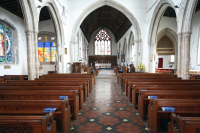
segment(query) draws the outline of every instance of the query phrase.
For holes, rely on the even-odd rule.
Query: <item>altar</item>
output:
[[[95,63],[95,67],[99,68],[111,68],[111,63]],[[100,66],[101,66],[102,67],[100,67]]]

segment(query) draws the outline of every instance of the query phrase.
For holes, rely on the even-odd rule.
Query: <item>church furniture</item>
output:
[[[56,121],[57,128],[56,130],[60,132],[67,133],[69,132],[71,127],[70,110],[69,102],[66,98],[65,100],[0,100],[0,115],[22,115],[44,115],[49,113],[43,113],[43,110],[48,107],[54,107],[58,108],[54,111],[54,118]]]
[[[181,117],[181,115],[177,115],[174,113],[173,112],[170,116],[171,120],[172,121],[168,123],[168,133],[178,133],[176,132],[185,133],[196,133],[200,132],[200,117]]]
[[[73,73],[79,73],[84,72],[85,68],[85,63],[83,62],[74,62],[72,66],[73,66]]]
[[[56,133],[56,122],[52,119],[54,118],[54,114],[52,113],[53,114],[39,115],[0,115],[0,131],[3,133],[19,133],[17,132],[23,133],[27,132],[32,133]]]
[[[180,81],[181,79],[182,78],[171,79],[173,78],[166,79],[154,78],[156,79],[152,78],[146,78],[142,79],[125,79],[125,85],[124,86],[125,90],[124,88],[126,96],[128,96],[129,100],[131,100],[132,94],[132,89],[135,82],[141,83],[144,82],[169,82]]]
[[[52,88],[44,86],[24,86],[1,86],[0,92],[1,92],[0,96],[1,95],[0,99],[15,99],[38,100],[59,100],[59,96],[68,96],[70,107],[71,105],[72,114],[74,117],[76,119],[78,115],[80,106],[82,107],[83,105],[83,101],[81,101],[82,103],[79,103],[79,99],[78,90],[68,90],[64,89],[67,87],[52,87]],[[70,86],[69,87],[70,89]]]
[[[68,82],[67,80],[67,82],[64,80],[51,80],[53,79],[48,80],[44,80],[40,79],[42,80],[37,80],[21,81],[15,82],[14,80],[14,82],[11,80],[7,81],[7,83],[4,83],[0,84],[0,86],[23,86],[21,85],[26,86],[83,86],[84,98],[84,100],[85,102],[88,96],[88,91],[87,82]]]
[[[200,74],[200,70],[189,70],[189,74]]]
[[[170,74],[174,75],[174,69],[170,68],[156,68],[155,72],[158,73]]]
[[[200,79],[200,74],[191,74],[191,80],[198,79]]]
[[[0,83],[4,83],[4,79],[0,79]]]
[[[57,77],[62,78],[91,78],[92,82],[92,87],[94,85],[96,81],[96,77],[95,73],[91,73],[93,74],[55,74],[47,75],[43,75],[42,78],[59,78]]]
[[[110,64],[106,66],[109,66],[110,68],[114,68],[112,67],[117,66],[117,56],[109,55],[95,55],[93,56],[89,56],[89,60],[88,61],[90,65],[92,62],[92,66],[95,66],[95,62],[97,64]],[[105,65],[104,67],[100,66],[102,67],[100,68],[105,68]]]
[[[22,76],[24,80],[28,80],[28,75],[3,75],[6,77],[21,77]]]
[[[164,82],[164,84],[161,84],[159,85],[160,82],[156,82],[158,83],[154,85],[135,85],[133,90],[132,91],[132,104],[135,109],[138,104],[138,100],[139,90],[177,90],[181,91],[186,90],[191,90],[195,91],[196,90],[200,90],[200,83],[190,83],[178,82],[174,82],[168,83],[170,82]]]
[[[14,76],[0,76],[0,79],[4,79],[4,83],[6,80],[24,80],[23,76],[16,76],[12,75]]]
[[[190,91],[189,89],[187,90],[182,91],[176,90],[150,90],[144,91],[140,90],[139,92],[138,101],[138,113],[143,120],[146,118],[148,111],[147,112],[148,108],[149,101],[148,96],[157,96],[157,99],[200,99],[200,91]]]
[[[171,107],[175,108],[175,112],[174,113],[183,117],[189,117],[187,116],[194,117],[200,117],[200,112],[199,114],[200,108],[200,99],[155,99],[150,99],[150,101],[148,107],[148,127],[150,132],[153,133],[158,133],[161,129],[163,125],[163,122],[167,120],[168,119],[170,119],[170,114],[173,112],[165,112],[161,110],[161,107]]]
[[[80,82],[78,81],[83,82],[87,82],[87,86],[89,86],[88,89],[88,96],[89,94],[89,93],[92,89],[92,83],[91,78],[43,78],[39,79],[37,78],[34,80],[43,81],[53,81],[51,80],[58,81],[73,82]]]

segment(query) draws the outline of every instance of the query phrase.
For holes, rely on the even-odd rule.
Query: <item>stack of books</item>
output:
[[[59,99],[68,99],[68,96],[59,96]]]
[[[157,99],[157,96],[148,96],[148,99]]]
[[[45,108],[43,111],[43,113],[48,113],[53,112],[58,108],[54,107],[47,107],[49,108]]]
[[[167,112],[175,112],[175,108],[173,107],[161,107],[162,111]]]

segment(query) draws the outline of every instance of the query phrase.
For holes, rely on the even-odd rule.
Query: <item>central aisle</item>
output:
[[[122,92],[117,83],[117,82],[116,78],[104,79],[98,79],[97,77],[97,82],[90,95],[82,110],[80,111],[79,116],[75,122],[74,123],[72,127],[71,133],[149,133],[149,132],[145,130],[145,126],[143,122],[140,117],[136,115],[136,111],[135,110],[131,105],[131,103],[127,100],[125,96]]]

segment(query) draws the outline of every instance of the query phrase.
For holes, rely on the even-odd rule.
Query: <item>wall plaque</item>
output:
[[[11,67],[9,64],[8,66],[4,66],[4,69],[10,69]]]

